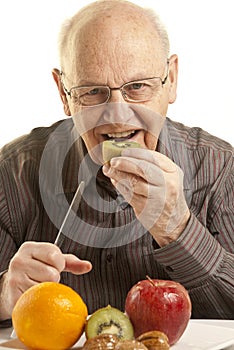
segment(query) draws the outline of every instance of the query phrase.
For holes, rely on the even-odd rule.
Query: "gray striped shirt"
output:
[[[150,235],[137,220],[133,210],[115,190],[99,168],[90,159],[81,139],[77,138],[71,118],[48,127],[41,127],[3,147],[0,154],[0,271],[7,269],[10,260],[22,243],[27,240],[53,242],[79,182],[84,179],[86,186],[77,214],[65,229],[60,244],[62,251],[75,254],[82,259],[91,260],[93,268],[90,273],[80,276],[62,272],[61,282],[69,285],[79,293],[87,304],[90,313],[99,308],[109,304],[123,310],[126,295],[131,286],[148,275],[152,278],[175,280],[184,285],[189,292],[192,302],[192,318],[234,318],[234,199],[233,192],[234,174],[233,149],[231,145],[205,132],[199,128],[189,128],[179,123],[167,119],[159,139],[157,150],[172,159],[184,171],[184,192],[191,214],[188,225],[178,240],[164,247],[160,248]]]

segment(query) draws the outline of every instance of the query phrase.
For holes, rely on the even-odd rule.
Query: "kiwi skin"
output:
[[[139,143],[132,141],[119,141],[111,140],[107,140],[103,142],[102,147],[102,152],[104,163],[106,163],[110,161],[113,157],[116,157],[121,156],[122,151],[127,148],[141,148],[141,146]]]
[[[130,340],[134,339],[134,331],[133,326],[128,316],[118,309],[109,305],[99,309],[94,312],[87,321],[85,327],[85,334],[87,339],[92,338],[101,334],[115,334],[119,340]]]

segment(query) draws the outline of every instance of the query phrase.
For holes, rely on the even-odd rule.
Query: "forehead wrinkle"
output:
[[[92,77],[96,77],[95,83],[102,84],[109,84],[109,80],[111,80],[111,85],[119,86],[125,82],[133,80],[147,77],[155,72],[155,60],[150,57],[142,59],[142,45],[132,45],[132,41],[126,48],[126,42],[123,49],[121,41],[112,46],[105,45],[105,39],[103,42],[99,42],[99,45],[84,45],[82,49],[78,53],[77,58],[77,62],[79,62],[76,67],[76,75],[87,81],[87,78],[92,80]],[[139,72],[139,64],[134,64],[142,61]],[[146,74],[145,71],[151,73]]]
[[[156,47],[160,48],[160,41],[157,33],[147,19],[142,16],[142,12],[136,6],[131,4],[126,12],[126,4],[124,7],[124,14],[122,6],[102,8],[95,7],[85,11],[85,9],[79,13],[78,20],[73,22],[73,27],[70,32],[70,39],[69,37],[72,65],[73,69],[72,76],[79,74],[79,61],[83,66],[85,60],[90,66],[90,71],[92,71],[92,65],[95,72],[99,70],[100,74],[103,74],[106,66],[108,65],[110,70],[119,71],[128,70],[128,64],[138,59],[142,52],[146,52],[149,47],[149,42],[154,41]],[[155,60],[159,55],[159,49],[155,51]],[[153,64],[152,60],[148,59],[147,64]],[[144,40],[146,35],[149,40]],[[144,32],[144,38],[142,38],[142,32]],[[123,50],[123,40],[125,46]],[[144,31],[148,28],[148,32]]]

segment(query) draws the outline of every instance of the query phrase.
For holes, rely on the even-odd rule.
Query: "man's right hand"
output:
[[[22,244],[18,251],[12,259],[9,265],[8,271],[3,276],[1,280],[0,297],[0,320],[11,318],[12,311],[16,302],[22,293],[32,286],[41,282],[50,281],[55,282],[59,282],[60,278],[60,273],[63,271],[67,271],[76,274],[83,274],[89,272],[92,268],[90,261],[81,260],[73,254],[63,254],[57,246],[51,243],[33,242],[29,241]]]

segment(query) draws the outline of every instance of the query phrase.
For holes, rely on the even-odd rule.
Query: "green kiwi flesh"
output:
[[[94,312],[87,321],[85,328],[85,334],[87,339],[92,338],[101,334],[113,334],[117,336],[121,340],[130,340],[134,338],[134,332],[132,324],[130,320],[126,314],[119,310],[109,305],[107,307],[103,307]]]
[[[112,159],[110,158],[121,156],[123,149],[130,148],[139,148],[142,146],[138,143],[133,141],[122,141],[106,140],[105,142],[104,140],[102,147],[102,151],[103,159],[105,163],[110,161]]]

